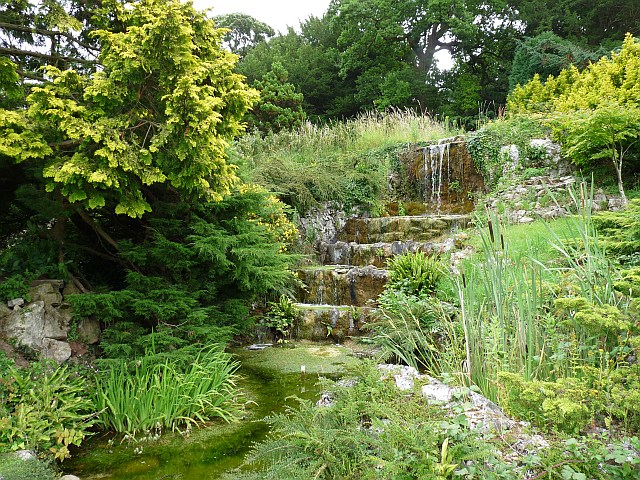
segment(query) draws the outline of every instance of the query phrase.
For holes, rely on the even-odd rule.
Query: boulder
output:
[[[20,307],[25,304],[25,302],[23,298],[17,298],[15,299],[9,300],[7,303],[8,308],[10,308],[12,309],[16,307]]]
[[[62,363],[68,360],[71,356],[71,347],[69,343],[49,338],[44,338],[42,347],[41,351],[44,357],[50,359],[54,360],[59,363]]]
[[[39,300],[27,305],[23,308],[13,310],[9,315],[0,319],[0,334],[16,341],[18,345],[22,345],[42,354],[46,358],[54,359],[59,362],[67,361],[71,354],[71,348],[66,341],[70,318],[70,310],[63,308],[56,308]]]
[[[61,281],[38,281],[38,283],[32,284],[29,290],[29,295],[32,301],[32,302],[41,301],[48,305],[56,306],[61,304],[63,299],[62,295],[57,287],[60,286]]]
[[[77,326],[77,337],[79,341],[90,345],[98,343],[100,337],[101,331],[99,320],[85,318],[80,320]]]
[[[32,303],[21,309],[15,310],[8,316],[3,319],[0,325],[0,332],[10,339],[14,339],[20,344],[37,350],[41,350],[43,337],[44,325],[45,307],[44,302],[40,301]]]

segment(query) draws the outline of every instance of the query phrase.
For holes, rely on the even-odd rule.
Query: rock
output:
[[[533,223],[535,220],[534,218],[526,216],[522,216],[524,217],[519,218],[518,223],[523,224],[529,223]]]
[[[453,402],[458,402],[469,403],[473,406],[465,408],[465,414],[471,428],[475,428],[500,432],[515,426],[516,422],[505,415],[499,407],[485,397],[477,393],[461,387],[451,387],[433,378],[428,377],[429,383],[423,386],[421,390],[423,396],[436,402],[448,404],[447,407]]]
[[[40,281],[42,282],[31,286],[29,290],[29,294],[32,302],[41,301],[48,305],[57,306],[62,303],[62,295],[59,289],[54,288],[61,284],[61,281]]]
[[[13,310],[3,303],[0,303],[0,319],[1,319],[11,314],[12,311]]]
[[[63,476],[58,480],[80,480],[80,478],[74,475],[68,474]]]
[[[10,316],[4,318],[0,330],[7,338],[14,339],[20,344],[32,348],[39,350],[42,346],[43,333],[44,329],[44,315],[45,309],[44,302],[39,301],[27,305],[24,309],[14,310]]]
[[[71,320],[70,311],[62,309],[57,309],[50,305],[45,304],[45,312],[43,333],[43,337],[59,340],[63,340],[67,339],[67,334]]]
[[[14,452],[14,454],[17,458],[24,461],[33,460],[37,459],[36,455],[33,451],[29,450],[18,450]]]
[[[77,336],[78,340],[85,343],[90,345],[98,343],[100,337],[101,331],[100,324],[98,320],[85,318],[80,320],[77,326]]]
[[[45,358],[52,359],[59,363],[62,363],[68,360],[71,356],[71,347],[69,343],[49,338],[45,338],[43,341],[42,349],[41,351]]]
[[[68,282],[64,287],[62,291],[63,298],[69,295],[79,294],[84,293],[72,282]]]
[[[18,298],[7,301],[7,305],[10,309],[11,308],[19,307],[25,304],[25,302],[23,298]]]
[[[413,367],[394,365],[377,365],[383,373],[383,379],[392,376],[398,389],[402,391],[413,390],[416,379],[429,381],[421,389],[421,394],[426,398],[434,402],[440,403],[448,409],[455,403],[460,403],[464,408],[465,415],[471,428],[486,430],[502,431],[513,427],[517,423],[505,415],[497,405],[481,395],[466,388],[456,387],[451,387],[431,377],[422,375]]]
[[[385,379],[392,375],[397,388],[402,391],[405,391],[413,389],[415,380],[417,378],[421,378],[421,376],[415,368],[409,366],[397,365],[384,364],[378,365],[378,369],[384,372],[382,378]]]
[[[62,340],[66,340],[70,317],[68,309],[61,308],[57,309],[50,305],[45,305],[44,301],[40,300],[28,304],[24,308],[13,310],[10,315],[0,319],[0,333],[9,339],[14,339],[18,344],[29,348],[59,362],[66,361],[71,354],[71,348],[69,344]]]

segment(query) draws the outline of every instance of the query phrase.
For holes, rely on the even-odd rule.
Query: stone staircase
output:
[[[353,218],[348,220],[331,241],[316,242],[315,255],[318,265],[302,267],[298,272],[299,279],[307,286],[297,292],[297,306],[301,313],[297,334],[298,338],[318,341],[330,339],[338,342],[347,337],[360,335],[362,326],[369,320],[376,305],[375,300],[383,290],[388,278],[386,267],[387,261],[394,256],[407,252],[435,253],[450,250],[453,245],[452,234],[468,225],[470,221],[469,215],[422,215],[418,216],[396,216],[372,218]]]

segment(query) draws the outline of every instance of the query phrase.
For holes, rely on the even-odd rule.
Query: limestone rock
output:
[[[7,304],[8,308],[12,308],[23,306],[25,303],[24,299],[19,297],[20,298],[13,299],[8,301]]]
[[[34,302],[19,310],[14,310],[9,316],[4,318],[0,329],[0,333],[2,333],[8,338],[17,340],[19,344],[39,350],[42,346],[42,342],[44,327],[44,318],[45,306],[43,301]]]
[[[70,311],[62,309],[57,309],[48,304],[45,304],[45,312],[43,333],[43,337],[59,340],[64,340],[67,338],[67,334],[71,319]]]
[[[421,374],[413,367],[394,365],[379,365],[378,367],[383,373],[383,379],[392,376],[398,389],[402,391],[412,390],[416,380],[427,380],[427,384],[421,387],[421,392],[423,396],[433,402],[441,404],[448,409],[455,403],[461,404],[464,408],[467,419],[471,428],[500,431],[511,428],[517,423],[505,415],[497,405],[481,395],[468,389],[459,387],[451,387],[431,377]]]
[[[60,362],[66,361],[71,356],[71,348],[66,341],[70,317],[69,311],[64,309],[57,309],[49,305],[45,305],[44,301],[40,300],[28,304],[23,308],[14,310],[7,316],[0,319],[0,334],[9,339],[13,339],[20,345],[27,347],[43,354],[46,358],[50,358]]]
[[[17,458],[24,461],[33,460],[37,459],[36,455],[33,451],[29,450],[18,450],[14,452],[14,454]]]
[[[61,281],[41,281],[32,285],[29,290],[29,294],[32,301],[42,301],[46,304],[56,306],[62,304],[62,295],[57,287],[60,286]]]
[[[58,480],[80,480],[80,478],[74,475],[68,474],[63,476]]]
[[[90,345],[98,343],[100,336],[101,332],[100,325],[99,321],[93,319],[89,319],[85,318],[85,319],[80,320],[77,326],[77,332],[78,340],[85,343]]]
[[[44,338],[41,351],[45,358],[52,359],[59,363],[62,363],[68,360],[71,356],[71,347],[69,343],[49,338]]]

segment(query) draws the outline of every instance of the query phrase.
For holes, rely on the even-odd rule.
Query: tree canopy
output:
[[[24,111],[2,111],[0,153],[18,163],[28,160],[41,171],[47,192],[57,191],[71,204],[90,209],[108,206],[118,212],[137,218],[152,208],[143,190],[157,184],[165,184],[185,194],[217,199],[228,193],[236,180],[232,167],[224,161],[224,152],[228,141],[243,130],[240,119],[257,96],[233,70],[236,57],[220,48],[223,32],[187,4],[171,1],[152,0],[128,6],[117,5],[113,15],[128,26],[125,32],[97,29],[93,33],[100,43],[99,69],[89,75],[70,68],[65,70],[52,65],[46,66],[44,72],[48,81],[32,87]]]
[[[634,168],[640,167],[637,149],[633,150],[640,139],[640,43],[628,33],[620,50],[612,52],[610,57],[603,57],[580,72],[575,65],[565,69],[557,77],[551,76],[543,83],[539,75],[524,85],[515,88],[508,99],[508,111],[512,113],[542,113],[548,116],[557,137],[565,147],[567,153],[577,165],[589,165],[601,159],[609,159],[615,166],[619,191],[625,203],[622,171],[624,158],[632,157],[635,161]]]

